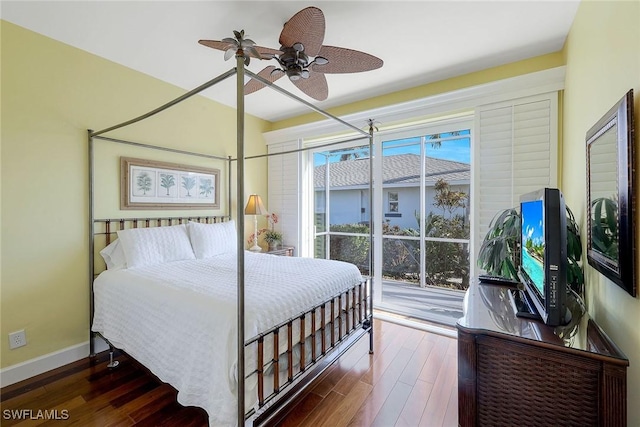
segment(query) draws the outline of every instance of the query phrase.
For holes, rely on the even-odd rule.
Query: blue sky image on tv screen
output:
[[[541,295],[544,296],[544,245],[543,200],[534,200],[536,201],[525,202],[521,204],[522,230],[522,267],[533,283]]]

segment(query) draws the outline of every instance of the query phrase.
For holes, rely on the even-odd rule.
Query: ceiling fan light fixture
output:
[[[326,58],[320,56],[316,56],[312,63],[316,65],[325,65],[329,63],[329,60]]]

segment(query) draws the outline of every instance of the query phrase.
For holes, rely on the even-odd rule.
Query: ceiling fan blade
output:
[[[321,49],[325,33],[325,20],[323,12],[319,8],[313,7],[309,7],[302,10],[297,13],[285,23],[279,39],[280,44],[285,47],[291,47],[296,43],[301,43],[304,47],[306,54],[312,57],[316,56]]]
[[[272,59],[274,55],[282,55],[280,54],[284,53],[277,49],[275,49],[259,46],[255,45],[257,46],[253,46],[256,51],[262,56],[262,59]]]
[[[325,57],[329,62],[325,65],[313,64],[311,68],[313,72],[326,73],[351,73],[369,71],[379,68],[384,64],[381,59],[369,54],[359,51],[345,48],[330,46],[322,46],[317,56]]]
[[[304,79],[304,78],[297,80],[292,80],[295,86],[299,88],[303,92],[315,100],[322,101],[326,100],[328,96],[328,85],[324,74],[318,73],[310,73],[308,78]]]
[[[209,40],[199,40],[198,43],[211,48],[223,51],[227,50],[227,49],[230,45],[230,43],[225,41]]]
[[[258,75],[270,81],[270,82],[274,82],[285,74],[282,70],[277,69],[273,66],[268,66],[259,72]],[[244,91],[245,95],[252,93],[265,87],[266,85],[261,82],[257,80],[252,78],[246,83],[244,87]]]

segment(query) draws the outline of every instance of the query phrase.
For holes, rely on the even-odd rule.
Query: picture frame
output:
[[[216,169],[128,157],[120,157],[121,176],[120,207],[124,210],[203,209],[220,209],[219,189],[220,185],[220,170]]]
[[[586,133],[587,163],[587,258],[590,265],[635,298],[637,294],[635,256],[636,247],[635,240],[635,169],[633,93],[632,88],[594,125]]]

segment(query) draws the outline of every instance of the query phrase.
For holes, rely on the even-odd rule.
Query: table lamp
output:
[[[249,196],[247,204],[245,208],[245,215],[254,215],[254,245],[249,249],[250,251],[259,252],[262,250],[258,243],[258,234],[257,215],[265,215],[267,212],[263,205],[262,201],[259,195],[253,194]]]

